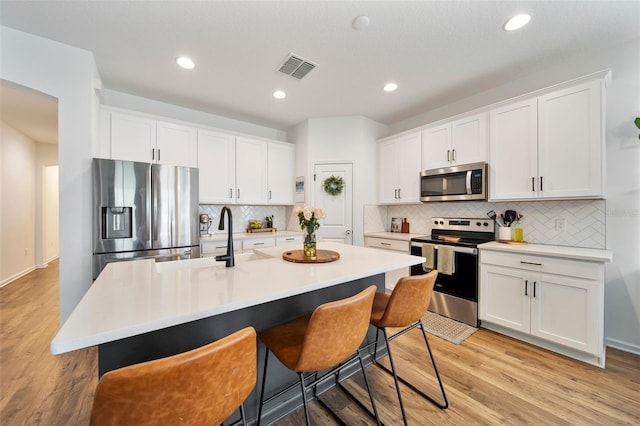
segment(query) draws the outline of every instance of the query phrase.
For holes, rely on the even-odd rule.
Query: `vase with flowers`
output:
[[[316,232],[320,225],[319,220],[325,217],[325,211],[321,208],[314,208],[304,205],[306,206],[296,207],[295,211],[298,217],[300,226],[304,233],[303,250],[305,258],[311,259],[315,259],[317,254],[316,245]]]

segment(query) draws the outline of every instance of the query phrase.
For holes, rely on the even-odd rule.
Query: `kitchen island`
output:
[[[281,253],[290,248],[276,247],[257,250],[249,254],[236,255],[236,267],[229,268],[211,258],[206,258],[157,263],[150,259],[109,264],[88,291],[51,343],[51,353],[58,354],[95,345],[99,345],[99,374],[127,365],[168,356],[195,348],[219,339],[243,327],[252,326],[259,332],[272,326],[310,312],[322,303],[351,296],[372,284],[384,291],[384,272],[424,262],[422,257],[334,243],[320,243],[319,248],[338,252],[341,259],[330,263],[315,264],[286,262]],[[296,407],[302,401],[295,395],[286,395],[264,414],[274,419]],[[271,363],[268,387],[273,388],[295,379],[295,375],[277,363]],[[254,390],[247,404],[249,418],[255,416],[256,394]],[[260,344],[258,360],[261,365],[265,348]]]

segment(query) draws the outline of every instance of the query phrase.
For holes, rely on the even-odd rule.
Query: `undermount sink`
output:
[[[216,261],[214,256],[204,258],[190,259],[156,263],[156,271],[160,273],[167,272],[191,269],[212,267],[219,268],[225,268],[225,261]],[[272,257],[255,252],[250,253],[242,253],[234,255],[235,264],[253,261],[262,260],[271,258]]]

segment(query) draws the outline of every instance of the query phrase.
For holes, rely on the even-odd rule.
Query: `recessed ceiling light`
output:
[[[281,90],[276,90],[278,91],[273,92],[273,96],[277,99],[282,99],[286,98],[286,94],[285,92]]]
[[[504,24],[503,29],[507,31],[511,31],[519,29],[526,25],[530,20],[531,16],[527,14],[520,14],[515,16],[510,19]]]
[[[193,69],[195,66],[194,62],[190,58],[182,56],[176,59],[176,63],[181,67],[185,69]]]
[[[395,91],[398,87],[396,83],[390,82],[385,85],[383,89],[384,91],[389,92]]]
[[[368,16],[364,15],[355,18],[352,22],[352,27],[355,29],[360,31],[365,29],[369,26],[370,20]]]

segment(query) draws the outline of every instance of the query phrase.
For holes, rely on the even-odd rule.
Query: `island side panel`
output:
[[[122,367],[173,355],[194,349],[220,339],[236,331],[248,326],[254,327],[258,333],[273,326],[312,312],[318,306],[324,303],[352,296],[372,285],[376,286],[378,292],[384,292],[385,274],[379,274],[318,290],[191,322],[99,345],[99,355],[98,364],[100,377],[107,372]],[[267,395],[297,379],[297,375],[287,369],[271,355],[267,383]],[[302,404],[298,388],[293,392],[286,394],[265,411],[265,420],[282,417]],[[258,383],[246,402],[247,416],[251,419],[256,418],[262,370],[264,363],[265,347],[259,342],[258,349]],[[364,343],[375,340],[375,331],[371,327]],[[357,371],[357,366],[350,370]]]

